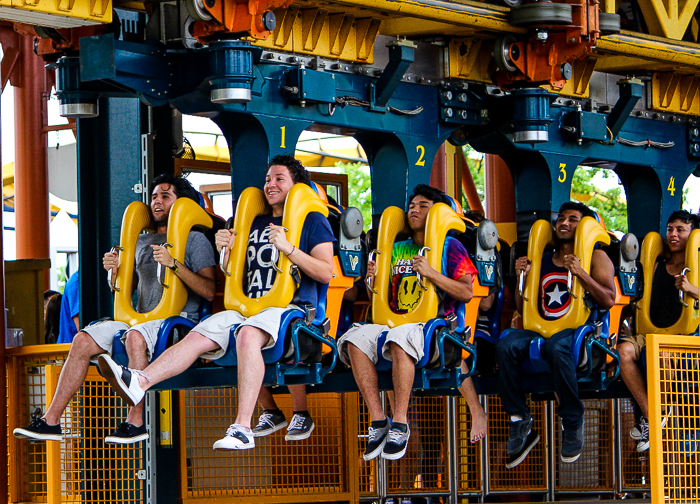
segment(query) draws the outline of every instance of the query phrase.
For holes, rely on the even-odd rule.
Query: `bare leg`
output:
[[[392,380],[394,388],[395,399],[393,412],[394,418],[394,422],[407,423],[407,412],[415,374],[415,362],[400,346],[391,341],[390,348],[392,359]]]
[[[140,388],[145,391],[156,384],[163,381],[184,371],[188,368],[203,354],[220,348],[217,343],[199,333],[194,332],[190,332],[182,341],[167,349],[162,355],[143,370],[146,375],[153,381],[149,381],[142,376],[138,376]]]
[[[627,387],[633,396],[639,406],[643,416],[648,418],[648,399],[646,385],[643,374],[637,364],[638,359],[635,353],[634,346],[628,342],[621,342],[617,347],[620,357],[620,373]]]
[[[139,331],[131,330],[126,333],[126,341],[125,345],[129,361],[129,367],[133,369],[143,370],[148,366],[147,351],[147,345],[143,336]],[[143,417],[144,399],[142,401],[130,409],[126,422],[138,427],[143,424]]]
[[[258,397],[258,402],[263,409],[264,410],[273,410],[278,408],[278,407],[270,390],[269,387],[261,387]]]
[[[259,329],[249,326],[243,326],[236,336],[236,347],[238,358],[238,412],[234,424],[250,427],[252,417],[261,388],[264,376],[264,363],[261,350],[270,338],[269,334]]]
[[[306,389],[306,385],[289,385],[288,388],[292,397],[294,411],[306,411],[308,410]]]
[[[459,391],[466,401],[472,420],[472,426],[470,434],[470,439],[473,444],[484,438],[487,432],[488,424],[488,418],[479,401],[473,382],[470,378],[466,378],[460,387]],[[462,360],[461,367],[461,372],[466,373],[469,371],[466,363]]]
[[[361,394],[367,407],[372,421],[381,421],[386,418],[379,395],[377,375],[376,369],[374,363],[357,347],[349,342],[347,347],[354,376]]]
[[[50,425],[55,425],[60,422],[60,418],[71,399],[83,384],[89,367],[91,357],[104,352],[88,333],[80,331],[75,337],[69,351],[68,357],[63,366],[52,401],[43,418]]]

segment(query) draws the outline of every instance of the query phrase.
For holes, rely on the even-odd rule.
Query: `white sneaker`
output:
[[[117,364],[108,354],[102,354],[98,356],[98,366],[103,376],[110,384],[117,394],[129,404],[133,406],[141,402],[145,394],[139,384],[138,375],[143,374],[141,371],[127,368]]]
[[[254,436],[252,430],[248,427],[236,424],[233,424],[227,429],[225,437],[215,442],[213,446],[213,450],[234,450],[251,449],[255,447]]]

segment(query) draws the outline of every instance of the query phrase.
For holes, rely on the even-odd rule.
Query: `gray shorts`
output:
[[[299,309],[296,305],[291,304],[285,308],[272,307],[263,310],[257,314],[246,319],[243,315],[234,310],[227,310],[213,315],[197,325],[192,330],[215,342],[221,348],[201,355],[202,358],[213,360],[223,357],[228,349],[230,329],[234,324],[239,324],[233,336],[237,336],[241,328],[245,326],[250,326],[261,330],[269,335],[268,341],[260,350],[264,350],[273,347],[277,342],[282,315],[290,309]]]
[[[126,335],[129,330],[138,332],[145,340],[147,347],[147,357],[149,361],[151,360],[157,340],[159,330],[164,320],[160,319],[135,325],[131,327],[127,323],[116,321],[102,321],[86,327],[81,330],[90,335],[97,345],[111,356],[115,334],[121,330],[126,330],[121,339],[125,344],[126,339]],[[95,357],[91,362],[97,362]]]
[[[384,331],[388,331],[386,339],[381,351],[383,357],[387,360],[392,361],[389,343],[393,342],[400,347],[416,362],[423,358],[424,348],[423,323],[409,323],[390,329],[387,325],[373,324],[363,324],[355,323],[338,341],[339,358],[347,365],[351,365],[346,344],[350,342],[366,355],[375,365],[378,361],[377,346],[380,334]]]

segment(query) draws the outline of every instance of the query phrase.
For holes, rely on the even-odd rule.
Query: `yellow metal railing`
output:
[[[650,453],[652,502],[678,503],[697,502],[700,497],[700,379],[700,338],[691,336],[657,335],[646,335],[647,378],[649,401]],[[669,419],[665,429],[661,428],[662,418],[668,414]]]

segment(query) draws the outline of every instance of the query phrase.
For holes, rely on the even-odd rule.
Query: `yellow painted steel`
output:
[[[279,267],[284,273],[278,274],[272,287],[264,296],[256,299],[248,298],[245,294],[244,287],[246,276],[246,252],[251,226],[255,217],[271,213],[263,192],[258,188],[249,187],[242,192],[237,205],[233,229],[236,234],[226,270],[232,275],[227,277],[224,296],[224,304],[227,309],[235,310],[248,318],[269,307],[285,307],[291,302],[297,287],[290,270],[294,263],[284,254],[280,254]],[[316,211],[328,217],[328,208],[307,184],[295,184],[288,193],[285,203],[282,225],[289,230],[287,240],[298,248],[304,221],[309,214]]]
[[[698,97],[698,91],[700,88],[700,76],[696,75],[685,75],[678,72],[657,72],[653,74],[651,85],[651,109],[674,113],[700,115],[700,100]]]
[[[47,441],[46,446],[47,474],[47,504],[60,504],[62,499],[61,492],[61,442]],[[53,364],[45,365],[46,391],[46,404],[49,405],[53,399],[57,386],[60,373],[62,366]]]
[[[650,334],[646,337],[647,383],[649,414],[650,467],[652,503],[662,502],[677,504],[697,501],[698,461],[698,414],[696,405],[700,402],[700,380],[697,371],[700,367],[700,338],[692,336]],[[661,428],[662,418],[666,415],[670,416],[666,428]]]
[[[69,28],[88,25],[107,24],[112,22],[112,0],[0,0],[0,19],[29,24],[55,28]]]
[[[408,323],[424,323],[437,315],[439,303],[437,291],[430,281],[424,278],[423,281],[427,288],[422,294],[413,310],[404,314],[394,313],[390,306],[391,261],[394,241],[399,233],[404,232],[410,233],[405,212],[397,207],[391,206],[383,212],[378,231],[378,242],[377,273],[374,286],[377,291],[372,298],[372,322],[393,327]],[[440,272],[444,243],[448,232],[452,230],[464,232],[466,228],[464,221],[450,207],[443,203],[436,203],[429,210],[425,226],[425,246],[430,248],[426,254],[426,258],[433,269]]]
[[[621,31],[620,33],[606,36],[599,39],[597,45],[597,53],[604,55],[611,54],[664,63],[680,68],[687,68],[700,69],[700,45],[681,41],[670,40],[655,36],[626,31]],[[597,70],[609,69],[614,65],[606,64],[606,58],[597,63]],[[643,64],[639,62],[640,68],[644,68]]]
[[[172,397],[173,391],[159,391],[159,402],[160,430],[159,443],[161,447],[172,448],[173,446],[173,438],[174,434],[173,427],[173,404]]]
[[[574,278],[572,290],[573,296],[569,308],[565,315],[555,320],[544,320],[539,311],[539,286],[541,274],[541,264],[544,251],[548,245],[553,245],[553,227],[547,220],[537,220],[533,226],[529,237],[527,257],[532,261],[531,269],[527,277],[523,294],[528,297],[528,301],[523,300],[523,328],[536,332],[546,339],[564,329],[576,328],[584,324],[590,315],[590,311],[583,299],[585,292],[579,280]],[[575,235],[574,254],[579,258],[581,266],[585,272],[590,274],[591,261],[595,244],[602,243],[606,245],[610,244],[610,237],[600,224],[592,217],[584,217],[578,224]]]
[[[638,4],[651,34],[677,40],[681,40],[687,29],[694,14],[700,0],[638,0]]]
[[[266,48],[347,61],[354,61],[371,64],[374,60],[374,44],[382,22],[381,18],[373,16],[369,17],[342,11],[329,11],[328,6],[301,9],[297,4],[289,7],[275,10],[277,25],[271,36],[264,40],[255,40],[254,45]]]
[[[655,264],[659,256],[663,253],[664,247],[663,239],[659,233],[651,232],[644,238],[639,259],[643,266],[644,274],[644,293],[638,304],[640,308],[637,313],[636,320],[636,334],[691,334],[696,331],[700,322],[700,312],[691,298],[687,297],[685,301],[689,306],[682,308],[682,313],[678,321],[668,328],[658,328],[651,322],[650,313],[652,282]],[[688,281],[695,286],[699,285],[700,273],[700,267],[698,249],[700,245],[700,230],[692,230],[686,246],[685,264],[690,270],[687,274]]]
[[[149,207],[141,202],[132,202],[127,208],[123,216],[120,240],[120,245],[123,249],[120,255],[120,262],[115,284],[119,291],[114,294],[114,319],[132,325],[151,320],[163,319],[181,313],[187,300],[187,288],[172,270],[165,268],[164,283],[170,287],[164,289],[159,303],[154,309],[146,313],[138,313],[132,305],[133,275],[135,260],[135,250],[138,236],[143,230],[155,232],[155,225],[152,221]],[[190,230],[195,226],[211,228],[212,220],[205,210],[189,198],[178,198],[170,209],[166,241],[174,246],[168,251],[178,262],[184,263],[186,243]]]

